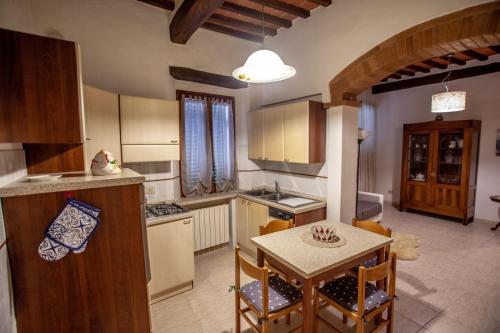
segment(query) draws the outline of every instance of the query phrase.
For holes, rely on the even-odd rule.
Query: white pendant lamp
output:
[[[443,120],[441,113],[456,112],[465,110],[466,102],[466,91],[449,91],[448,86],[444,83],[449,77],[451,73],[450,59],[452,55],[450,53],[448,63],[449,70],[448,75],[444,78],[442,82],[445,86],[446,92],[434,94],[432,95],[431,104],[431,113],[438,113],[435,120]]]
[[[247,59],[244,65],[235,69],[232,74],[233,77],[241,81],[252,83],[265,83],[281,81],[292,77],[296,74],[296,70],[292,67],[285,64],[282,60],[279,55],[272,51],[265,49],[263,44],[263,49],[253,52]],[[262,8],[262,39],[264,44],[264,5]]]

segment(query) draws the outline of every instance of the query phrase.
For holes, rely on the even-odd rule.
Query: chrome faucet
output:
[[[277,194],[280,194],[280,188],[279,184],[277,180],[275,180],[275,190]]]

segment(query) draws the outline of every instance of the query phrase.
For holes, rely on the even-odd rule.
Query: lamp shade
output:
[[[233,77],[241,81],[253,83],[261,83],[274,82],[284,80],[294,76],[296,72],[294,68],[285,64],[276,53],[266,49],[262,49],[255,52],[250,55],[243,66],[237,68],[232,72]]]
[[[432,95],[431,112],[436,113],[456,112],[465,110],[466,95],[466,91],[454,91],[452,92],[445,92]]]

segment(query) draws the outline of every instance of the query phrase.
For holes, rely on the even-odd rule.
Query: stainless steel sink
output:
[[[277,201],[276,202],[281,200],[291,198],[295,198],[296,196],[284,193],[274,193],[266,195],[265,195],[261,197],[261,199],[273,201]]]
[[[250,190],[250,191],[243,192],[248,195],[257,197],[261,197],[275,193],[267,190]]]

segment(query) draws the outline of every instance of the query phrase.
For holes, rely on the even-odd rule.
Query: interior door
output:
[[[405,131],[403,146],[404,162],[403,175],[407,178],[402,183],[402,202],[406,203],[415,208],[425,206],[430,207],[434,207],[434,196],[433,192],[436,175],[433,148],[436,143],[436,136],[435,131],[422,130],[417,132],[411,132]]]
[[[248,113],[249,120],[248,123],[249,124],[248,131],[249,135],[248,136],[248,151],[249,159],[255,159],[262,160],[264,157],[264,144],[263,121],[263,110],[257,110]]]
[[[260,235],[260,226],[264,226],[267,224],[269,213],[269,209],[267,206],[260,204],[254,202],[248,201],[248,224],[247,247],[255,257],[257,250],[256,246],[249,240],[252,238]]]
[[[285,162],[298,163],[309,163],[309,101],[302,102],[289,104],[285,107],[284,114],[284,160]]]
[[[272,161],[284,161],[284,110],[283,106],[275,106],[264,109],[263,117],[264,139],[264,159]]]

